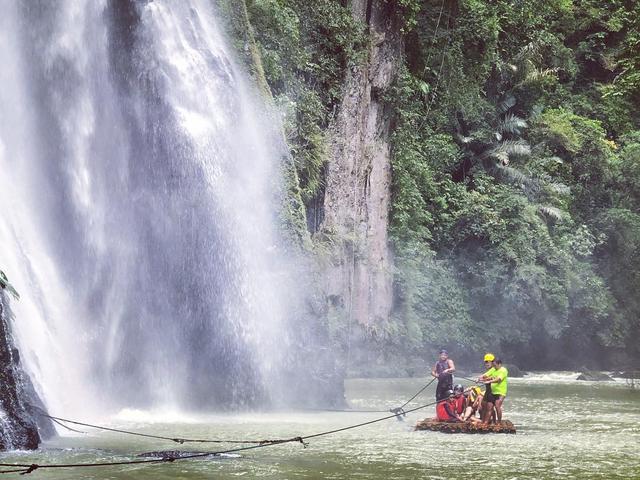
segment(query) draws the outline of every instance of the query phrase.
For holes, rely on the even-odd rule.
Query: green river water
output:
[[[570,373],[548,373],[510,380],[504,416],[516,424],[518,434],[453,435],[435,432],[415,432],[412,428],[419,419],[433,416],[434,406],[409,414],[403,423],[393,419],[328,436],[311,439],[308,448],[292,443],[245,451],[238,458],[186,460],[160,464],[74,469],[38,470],[29,477],[47,479],[235,479],[239,478],[288,479],[444,479],[455,478],[500,479],[640,479],[640,391],[631,389],[623,382],[580,382]],[[382,414],[325,412],[249,413],[230,415],[195,415],[154,412],[125,411],[107,420],[111,427],[167,436],[250,439],[279,438],[312,434],[377,418]],[[1,463],[69,463],[121,461],[135,458],[134,453],[157,450],[211,450],[210,447],[179,445],[172,442],[94,431],[84,434],[67,433],[45,444],[40,452],[11,452],[0,455]],[[423,385],[426,379],[355,379],[346,381],[347,396],[353,408],[384,409],[400,405]],[[433,385],[406,409],[433,401]]]

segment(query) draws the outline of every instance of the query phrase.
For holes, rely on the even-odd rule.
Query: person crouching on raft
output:
[[[477,386],[473,386],[465,392],[466,400],[466,408],[463,416],[462,417],[463,421],[469,420],[473,422],[479,421],[474,416],[476,412],[480,410],[483,398],[483,394],[481,389]]]
[[[431,375],[438,380],[436,391],[436,401],[438,401],[448,397],[446,392],[452,390],[453,386],[453,372],[455,372],[455,366],[453,360],[448,358],[448,352],[444,349],[439,352],[439,360],[437,361],[432,369]]]
[[[466,408],[466,398],[464,395],[464,387],[460,384],[456,384],[453,389],[454,398],[455,402],[455,412],[459,415],[461,420]]]
[[[445,396],[442,400],[438,402],[436,408],[436,412],[437,420],[441,422],[458,422],[462,421],[461,417],[456,411],[456,401],[452,390],[448,390],[447,392],[444,392]]]

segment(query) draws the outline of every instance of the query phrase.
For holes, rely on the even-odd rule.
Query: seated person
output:
[[[453,389],[454,398],[456,403],[456,406],[455,410],[457,414],[461,416],[464,414],[466,407],[466,398],[464,395],[464,387],[460,384],[456,384]]]
[[[453,391],[449,390],[445,393],[447,397],[437,403],[436,410],[437,420],[443,422],[457,422],[462,421],[460,415],[456,411],[456,401],[454,396]]]
[[[479,412],[482,403],[483,397],[483,393],[480,387],[474,386],[465,391],[466,399],[466,408],[464,413],[462,417],[464,421],[471,420],[469,421],[475,422],[479,420],[475,417],[476,412]]]

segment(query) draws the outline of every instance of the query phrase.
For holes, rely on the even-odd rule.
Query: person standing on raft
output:
[[[508,372],[506,368],[502,366],[502,361],[498,359],[491,353],[487,353],[484,358],[485,365],[488,369],[478,380],[486,385],[486,388],[483,400],[481,417],[483,423],[488,424],[492,418],[494,411],[494,406],[496,409],[496,414],[498,423],[502,420],[502,404],[507,392],[507,382]]]
[[[507,393],[507,386],[508,370],[502,365],[502,360],[496,357],[493,362],[493,367],[495,370],[495,375],[488,381],[491,385],[491,391],[497,419],[498,423],[502,421],[502,405]]]
[[[455,372],[455,366],[453,360],[448,358],[448,352],[444,349],[439,352],[439,360],[437,361],[432,369],[431,375],[438,380],[436,391],[436,402],[448,397],[447,391],[452,391],[453,387],[453,372]]]

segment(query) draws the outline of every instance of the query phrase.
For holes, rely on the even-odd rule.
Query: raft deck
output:
[[[492,424],[486,424],[467,422],[441,422],[434,419],[425,419],[417,423],[415,430],[428,430],[449,433],[505,433],[516,434],[516,429],[512,422],[508,420],[504,420],[498,423]]]

